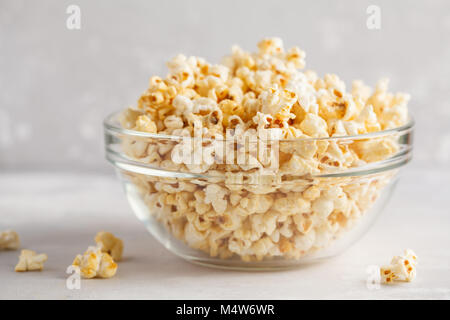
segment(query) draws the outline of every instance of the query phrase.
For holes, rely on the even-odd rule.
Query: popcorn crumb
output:
[[[20,246],[20,241],[19,236],[16,231],[10,230],[5,230],[7,231],[0,232],[0,250],[17,250]]]
[[[88,279],[97,277],[102,278],[108,278],[113,277],[116,273],[117,269],[117,265],[114,261],[112,257],[107,253],[102,252],[101,247],[91,247],[88,248],[86,252],[82,255],[77,255],[72,264],[74,266],[80,268],[80,272],[81,276]]]
[[[120,261],[122,257],[123,249],[123,241],[120,239],[115,237],[112,233],[108,232],[100,231],[102,232],[98,232],[95,238],[95,241],[100,248],[101,248],[102,252],[107,253],[115,260],[113,261]]]
[[[38,254],[34,251],[25,249],[21,251],[21,255],[19,257],[19,261],[15,268],[15,271],[18,272],[34,271],[38,270],[40,271],[43,269],[44,263],[48,258],[49,257],[45,254]]]
[[[391,284],[397,281],[403,281],[410,282],[415,279],[416,275],[417,256],[410,248],[404,251],[404,256],[395,256],[391,261],[390,265],[384,266],[380,268],[380,274],[382,283],[387,284]]]

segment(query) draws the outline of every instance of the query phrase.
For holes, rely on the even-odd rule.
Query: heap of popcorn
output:
[[[343,232],[350,229],[369,209],[392,176],[392,171],[364,177],[322,178],[323,174],[340,172],[389,158],[398,151],[398,142],[391,137],[349,140],[319,138],[354,136],[398,127],[406,124],[408,117],[407,103],[409,95],[388,93],[388,80],[379,81],[374,90],[356,80],[349,91],[337,75],[329,74],[320,79],[314,71],[302,71],[305,65],[305,53],[296,47],[285,50],[281,39],[270,38],[260,41],[257,53],[249,53],[234,45],[231,54],[223,59],[222,64],[214,65],[201,58],[179,55],[168,62],[169,73],[166,78],[151,77],[149,87],[139,100],[137,109],[127,109],[122,113],[121,124],[123,128],[165,136],[194,137],[195,141],[202,138],[200,155],[185,157],[186,153],[195,149],[189,140],[160,139],[156,136],[143,138],[123,138],[123,151],[132,159],[163,170],[200,174],[215,178],[201,179],[170,178],[128,173],[133,184],[137,187],[153,218],[164,225],[171,234],[193,248],[201,250],[214,257],[224,258],[239,257],[245,261],[256,261],[277,257],[297,259],[326,247]],[[249,143],[233,139],[246,136]],[[222,141],[235,141],[223,147]]]

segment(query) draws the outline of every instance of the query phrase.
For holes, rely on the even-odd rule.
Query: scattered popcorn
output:
[[[387,159],[399,152],[398,141],[389,137],[341,140],[333,138],[371,133],[405,125],[408,117],[407,105],[409,98],[408,94],[388,92],[388,82],[382,79],[373,90],[360,81],[354,81],[349,91],[337,75],[327,74],[322,78],[312,71],[305,71],[305,53],[297,47],[285,49],[281,38],[268,38],[259,42],[257,52],[251,53],[233,45],[230,55],[224,58],[221,65],[214,65],[201,58],[178,55],[168,62],[169,73],[166,78],[152,77],[148,88],[139,99],[137,109],[123,111],[121,123],[124,128],[166,135],[201,138],[202,151],[195,148],[196,139],[179,142],[175,140],[122,138],[123,152],[132,159],[153,167],[170,171],[203,174],[218,178],[188,179],[127,173],[139,191],[151,217],[166,227],[169,232],[192,247],[223,259],[237,256],[246,261],[256,261],[278,257],[289,259],[298,259],[328,246],[342,234],[351,229],[372,206],[394,174],[394,170],[360,177],[356,176],[329,179],[314,176],[321,174],[333,174]],[[416,273],[408,268],[400,269],[397,262],[395,268],[386,268],[385,282],[404,278],[408,282]],[[218,142],[229,135],[246,139],[224,146]],[[247,159],[245,163],[237,163],[240,159]],[[273,150],[276,141],[279,149]]]
[[[157,132],[157,128],[155,123],[148,117],[144,115],[140,115],[137,119],[135,125],[134,130],[151,133],[155,133]]]
[[[101,248],[102,252],[107,253],[115,260],[113,261],[120,261],[122,257],[123,249],[123,241],[120,239],[115,237],[112,233],[101,231],[102,232],[98,232],[95,238],[95,241],[100,248]]]
[[[114,261],[112,257],[107,253],[102,252],[101,247],[89,247],[86,252],[82,255],[77,255],[72,264],[72,265],[80,268],[80,272],[82,277],[90,279],[95,277],[104,278],[108,278],[113,277],[116,273],[117,269],[117,265]]]
[[[34,251],[30,250],[23,250],[22,249],[20,257],[19,255],[19,261],[15,268],[15,271],[18,272],[34,271],[38,270],[40,271],[44,268],[44,263],[48,258],[46,254],[38,254]]]
[[[19,236],[15,231],[11,230],[5,230],[7,231],[0,232],[0,250],[17,250],[20,246],[20,241]]]
[[[395,256],[392,260],[390,265],[381,267],[380,272],[382,283],[390,284],[396,281],[403,281],[410,282],[415,279],[416,275],[417,256],[411,249],[406,249],[403,256]]]

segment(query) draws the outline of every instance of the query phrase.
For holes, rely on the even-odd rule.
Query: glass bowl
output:
[[[290,268],[336,255],[358,240],[369,228],[385,206],[393,192],[398,178],[399,168],[411,160],[413,120],[398,128],[362,135],[325,138],[251,140],[234,131],[231,137],[196,138],[155,134],[124,129],[119,122],[120,112],[107,117],[104,122],[106,158],[115,167],[133,211],[153,236],[171,252],[191,262],[209,266],[235,269],[266,270]]]

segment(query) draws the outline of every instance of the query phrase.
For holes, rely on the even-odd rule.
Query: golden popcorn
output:
[[[315,176],[342,172],[387,159],[398,152],[397,141],[391,137],[361,138],[355,136],[402,126],[408,121],[407,103],[410,96],[401,93],[393,94],[387,91],[388,82],[382,79],[373,90],[360,81],[354,81],[349,92],[338,75],[326,74],[322,79],[313,71],[301,71],[305,66],[305,53],[296,47],[285,50],[282,39],[269,38],[261,41],[255,54],[233,45],[230,55],[225,57],[221,65],[210,64],[202,58],[179,55],[168,62],[169,73],[166,78],[151,77],[149,87],[139,99],[138,110],[130,109],[123,112],[121,124],[125,128],[173,136],[171,141],[153,141],[125,138],[121,141],[124,152],[127,156],[144,164],[169,171],[208,175],[217,179],[187,179],[131,173],[127,173],[153,218],[163,225],[171,234],[191,247],[223,259],[238,257],[245,261],[257,261],[276,258],[297,259],[327,247],[342,234],[351,229],[370,209],[394,174],[392,171],[376,173],[366,177],[342,177],[330,179]],[[407,280],[414,276],[407,267],[401,275]],[[389,269],[385,279],[390,282],[396,275]],[[227,140],[230,136],[238,142],[227,145]]]
[[[38,254],[34,251],[25,249],[21,251],[21,255],[19,257],[19,261],[15,267],[15,271],[18,272],[35,271],[39,271],[43,270],[44,264],[44,263],[48,258],[46,254]]]
[[[17,250],[20,246],[20,241],[19,236],[16,231],[10,230],[5,230],[7,231],[0,232],[0,250]]]
[[[122,257],[123,251],[123,241],[120,239],[115,237],[112,233],[108,232],[100,231],[102,232],[98,232],[95,238],[95,241],[100,248],[101,248],[102,252],[108,253],[115,261],[120,261]]]
[[[132,129],[139,131],[151,133],[155,133],[157,132],[157,128],[155,123],[148,117],[144,115],[139,115],[135,123],[135,127]]]
[[[383,266],[380,268],[380,272],[381,282],[385,284],[390,284],[394,283],[395,279],[396,279],[396,275],[393,271],[393,267],[389,265],[390,266]]]
[[[406,249],[403,256],[395,256],[391,261],[390,265],[386,266],[380,268],[380,272],[382,283],[389,284],[393,283],[397,281],[403,281],[410,282],[414,280],[416,276],[417,255],[410,249]]]
[[[72,264],[74,266],[80,268],[80,272],[81,276],[88,279],[97,277],[102,278],[108,278],[113,277],[116,273],[117,269],[117,265],[114,261],[112,257],[107,253],[102,252],[101,247],[89,247],[86,252],[82,255],[77,255]]]

